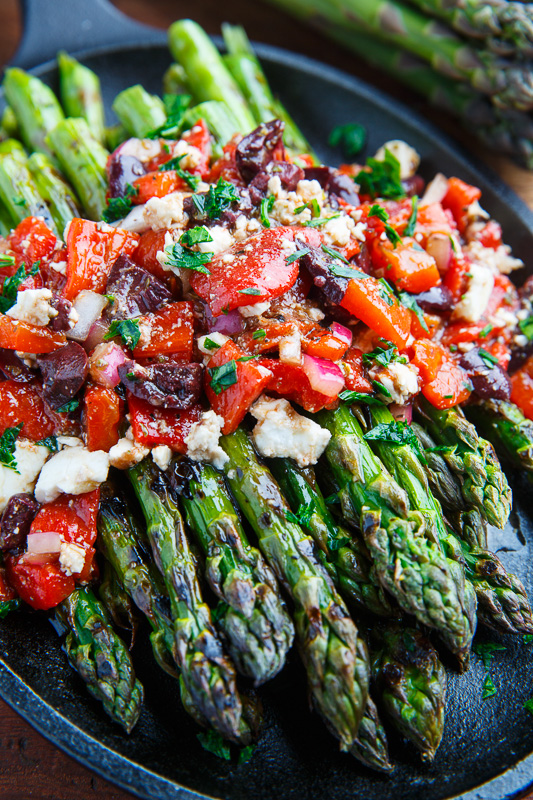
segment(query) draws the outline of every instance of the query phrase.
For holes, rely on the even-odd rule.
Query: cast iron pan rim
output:
[[[216,800],[210,796],[196,792],[166,778],[115,752],[77,727],[39,696],[3,662],[0,655],[0,697],[40,733],[69,756],[106,779],[137,796],[149,800]],[[380,90],[368,86],[365,82],[338,69],[301,54],[297,54],[275,46],[254,43],[254,49],[261,60],[278,64],[290,70],[303,70],[310,77],[316,76],[341,86],[363,97],[377,107],[401,117],[412,128],[426,135],[448,154],[459,160],[486,182],[515,213],[520,216],[533,237],[533,213],[521,198],[490,169],[422,116]],[[499,800],[525,790],[533,780],[533,752],[499,775],[465,793],[447,800]],[[155,34],[152,41],[73,51],[73,55],[81,59],[129,52],[133,49],[142,50],[166,46],[166,36]],[[56,68],[56,60],[52,59],[29,70],[33,74],[40,75]],[[223,50],[222,37],[212,37],[217,46]],[[101,766],[102,754],[106,759],[105,765]]]

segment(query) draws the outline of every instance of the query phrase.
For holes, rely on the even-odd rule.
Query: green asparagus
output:
[[[131,136],[143,138],[163,125],[168,117],[163,102],[159,97],[149,94],[141,85],[137,84],[124,90],[117,95],[112,106],[120,122]]]
[[[211,465],[198,464],[190,467],[189,492],[182,500],[190,527],[200,543],[206,557],[205,570],[207,581],[220,600],[217,610],[217,623],[225,635],[233,661],[241,672],[253,679],[256,687],[280,672],[293,641],[294,629],[280,596],[276,578],[259,551],[250,546],[221,476]]]
[[[105,144],[104,134],[105,116],[99,77],[92,70],[83,65],[64,51],[60,51],[57,56],[59,72],[61,101],[66,114],[71,117],[81,117],[85,119],[94,138],[98,140],[101,144]]]
[[[240,508],[257,535],[262,551],[290,593],[295,606],[294,617],[298,645],[307,672],[309,687],[317,709],[325,719],[329,728],[340,741],[342,750],[349,750],[354,742],[366,705],[368,693],[368,662],[366,649],[343,602],[334,589],[328,576],[316,558],[311,540],[305,535],[299,525],[287,519],[289,508],[269,470],[259,461],[252,445],[244,431],[239,429],[233,433],[221,438],[220,444],[230,458],[224,468],[228,482]]]
[[[53,91],[38,78],[29,74],[20,68],[12,67],[6,69],[3,86],[6,98],[16,117],[24,144],[32,150],[37,150],[52,154],[46,141],[46,137],[64,117],[61,107]]]
[[[98,590],[99,597],[112,621],[113,625],[129,632],[130,639],[129,650],[133,646],[138,626],[138,619],[130,595],[126,592],[121,584],[115,571],[109,561],[105,559],[101,577],[101,581]]]
[[[481,434],[492,443],[500,457],[511,466],[529,473],[533,473],[533,422],[525,417],[517,406],[509,402],[491,399],[470,405],[465,408],[465,413],[467,417]]]
[[[443,735],[446,688],[446,673],[436,651],[427,638],[414,628],[404,625],[400,626],[389,625],[384,628],[375,628],[371,635],[372,670],[379,700],[387,716],[395,727],[418,748],[424,761],[432,761]]]
[[[127,648],[110,626],[105,610],[91,590],[78,588],[55,609],[56,620],[67,632],[65,643],[67,655],[71,664],[85,683],[90,693],[97,699],[101,701],[107,714],[130,733],[139,718],[143,697],[143,687],[136,678]]]
[[[70,182],[79,198],[86,213],[90,219],[100,220],[107,204],[106,197],[108,183],[105,169],[108,153],[92,136],[85,120],[81,118],[71,118],[61,121],[50,133],[47,140],[60,164],[62,171]]]
[[[34,152],[28,159],[27,164],[36,186],[40,194],[47,204],[58,231],[62,237],[66,226],[73,218],[81,215],[77,199],[69,186],[45,153]]]
[[[214,628],[208,606],[203,601],[196,573],[196,564],[187,542],[178,508],[161,471],[149,459],[128,470],[128,475],[141,505],[146,522],[154,559],[164,579],[170,599],[176,644],[175,651],[181,673],[180,679],[186,693],[185,706],[193,704],[205,721],[225,738],[243,745],[251,743],[253,731],[245,717],[245,708],[237,689],[234,668],[225,655]]]
[[[358,734],[349,752],[357,759],[370,768],[385,773],[392,773],[393,767],[389,759],[387,738],[375,704],[369,695],[367,705],[359,727]]]
[[[414,614],[422,623],[436,629],[443,640],[463,664],[467,661],[472,633],[470,614],[464,595],[464,577],[458,573],[455,563],[448,561],[439,547],[424,536],[425,524],[423,515],[416,511],[409,511],[407,496],[373,453],[364,439],[361,427],[345,405],[341,405],[336,411],[320,411],[314,419],[331,432],[332,437],[325,452],[326,460],[341,489],[342,507],[349,510],[358,521],[381,582],[406,612]]]
[[[396,612],[384,592],[372,566],[370,557],[364,544],[355,532],[337,525],[327,507],[313,472],[310,468],[303,469],[296,466],[294,462],[285,458],[271,459],[270,467],[294,513],[308,510],[302,523],[311,535],[318,549],[318,556],[328,571],[340,593],[348,604],[380,616],[389,617],[394,616]]]
[[[27,165],[26,160],[22,160],[20,152],[12,153],[0,153],[0,200],[15,226],[28,216],[41,216],[49,227],[56,233],[56,227],[47,205],[39,192]]]
[[[163,75],[163,92],[166,94],[191,94],[185,71],[181,65],[174,63],[172,63]]]

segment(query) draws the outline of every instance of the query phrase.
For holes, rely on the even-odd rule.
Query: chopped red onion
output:
[[[74,308],[78,314],[79,318],[76,324],[71,330],[67,332],[67,337],[79,342],[84,342],[87,338],[91,329],[96,321],[99,319],[108,302],[104,296],[95,292],[88,290],[82,290],[78,295],[74,301]]]
[[[391,414],[392,414],[396,421],[403,422],[411,425],[413,413],[412,403],[404,405],[396,404],[390,404],[388,408]]]
[[[237,309],[235,309],[225,314],[215,317],[212,316],[208,310],[207,315],[208,332],[219,332],[229,336],[236,335],[242,332],[242,318]]]
[[[351,330],[337,322],[333,322],[330,326],[330,329],[333,335],[338,339],[346,343],[349,348],[352,343],[353,335]]]
[[[126,360],[126,355],[121,347],[114,342],[105,342],[96,346],[90,357],[89,364],[89,370],[91,378],[97,383],[108,388],[114,388],[120,383],[120,379],[118,369]]]
[[[450,264],[453,251],[451,241],[448,235],[441,233],[434,233],[429,236],[427,241],[426,248],[427,253],[435,259],[438,269],[441,274],[446,272]]]
[[[94,324],[91,328],[85,341],[84,346],[87,352],[91,352],[96,346],[102,343],[105,335],[108,330],[108,324],[99,319]]]
[[[328,397],[336,397],[343,388],[345,383],[344,376],[338,365],[329,360],[308,355],[304,355],[303,362],[303,369],[313,389]]]
[[[59,533],[55,532],[37,532],[33,533],[29,533],[27,537],[27,547],[25,556],[35,556],[49,554],[59,553],[61,546],[61,538]]]

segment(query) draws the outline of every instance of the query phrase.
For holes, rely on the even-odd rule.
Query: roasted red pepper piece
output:
[[[113,389],[94,384],[89,384],[86,389],[84,399],[86,443],[89,451],[102,450],[107,452],[119,441],[119,426],[123,416],[123,402]]]
[[[158,311],[147,314],[139,318],[141,337],[133,352],[136,357],[152,357],[164,354],[171,355],[179,355],[190,362],[192,353],[194,329],[193,325],[194,321],[192,302],[182,301],[168,304]]]
[[[187,449],[184,439],[189,433],[194,422],[199,421],[202,409],[199,405],[185,411],[178,411],[156,407],[143,400],[128,393],[128,405],[131,423],[135,440],[148,447],[153,447],[159,445],[167,445],[177,452],[184,454]]]

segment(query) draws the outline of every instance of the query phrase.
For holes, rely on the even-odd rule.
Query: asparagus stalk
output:
[[[391,617],[396,613],[384,592],[372,566],[370,556],[364,544],[354,532],[337,525],[327,507],[312,470],[297,467],[292,460],[284,458],[270,460],[270,467],[294,513],[303,512],[306,521],[302,523],[311,535],[318,549],[318,554],[340,593],[348,604],[383,617]]]
[[[109,561],[105,559],[103,567],[103,571],[101,580],[98,590],[99,597],[112,621],[114,626],[128,631],[130,635],[130,641],[129,650],[133,646],[138,625],[138,620],[130,595],[126,593]]]
[[[123,142],[128,138],[128,133],[124,127],[120,124],[119,124],[105,128],[105,146],[111,153]]]
[[[472,628],[469,609],[465,603],[463,575],[459,575],[455,564],[446,559],[439,546],[424,537],[425,523],[420,512],[408,510],[408,501],[404,492],[373,453],[364,439],[361,427],[346,406],[340,406],[336,411],[320,411],[316,416],[317,421],[331,432],[332,437],[324,454],[338,484],[342,487],[341,501],[359,521],[365,542],[372,557],[381,582],[406,612],[414,614],[422,623],[436,629],[445,643],[463,663],[467,659],[472,635]]]
[[[287,519],[288,506],[269,470],[259,461],[252,445],[244,431],[239,430],[221,438],[220,443],[229,457],[224,469],[228,482],[240,508],[257,535],[261,549],[282,582],[291,594],[295,607],[294,618],[297,640],[307,673],[310,691],[318,710],[341,743],[341,749],[349,751],[355,739],[366,707],[368,692],[368,663],[366,649],[345,606],[316,557],[312,543],[299,526]]]
[[[4,92],[8,103],[16,116],[23,142],[29,149],[42,151],[52,155],[45,138],[65,116],[53,91],[38,78],[29,74],[20,68],[12,67],[6,70],[3,83]]]
[[[517,406],[509,402],[491,399],[465,407],[465,413],[467,417],[481,434],[493,444],[500,458],[512,466],[528,473],[533,473],[533,422],[525,417]]]
[[[181,681],[186,693],[184,704],[188,709],[193,705],[209,725],[225,738],[245,746],[251,742],[253,732],[245,718],[246,712],[237,689],[234,668],[225,655],[214,628],[208,606],[203,601],[196,573],[196,564],[186,539],[180,514],[162,473],[152,462],[145,460],[129,470],[128,474],[146,519],[148,534],[155,562],[163,577],[170,598],[175,640],[175,652],[181,672]]]
[[[163,102],[159,97],[149,94],[141,85],[137,84],[124,90],[117,95],[112,106],[119,120],[130,136],[143,138],[153,131],[161,127],[167,119],[167,114]]]
[[[166,94],[190,94],[190,88],[185,70],[180,64],[172,63],[163,75],[163,92]]]
[[[213,135],[217,143],[223,146],[239,131],[239,124],[231,109],[223,102],[213,100],[200,103],[188,109],[183,116],[182,123],[184,129],[192,128],[199,119],[203,119],[207,125],[211,134]]]
[[[447,447],[442,454],[447,464],[460,478],[461,492],[466,503],[477,508],[489,523],[501,528],[506,524],[511,508],[512,499],[511,490],[491,444],[477,434],[476,429],[466,419],[463,412],[459,409],[438,410],[423,398],[419,398],[416,408],[417,415],[438,445]]]
[[[60,51],[57,56],[59,72],[61,102],[68,117],[81,117],[85,119],[94,138],[104,145],[105,114],[99,77],[92,71],[64,51]]]
[[[67,224],[75,217],[81,214],[77,199],[69,186],[46,154],[35,152],[28,159],[27,164],[38,191],[47,204],[58,231],[62,235]]]
[[[314,156],[313,150],[279,99],[274,98],[267,79],[243,27],[223,22],[222,31],[228,54],[224,59],[226,65],[240,87],[248,103],[257,123],[268,122],[274,118],[280,118],[285,122],[284,141],[289,151],[295,155],[305,153]]]
[[[221,476],[211,465],[200,464],[191,469],[191,476],[188,483],[189,493],[181,498],[189,525],[199,542],[206,557],[205,570],[207,581],[221,601],[217,610],[217,623],[225,635],[233,661],[241,672],[254,680],[256,687],[275,676],[282,668],[294,637],[294,628],[280,596],[276,578],[259,551],[250,546]]]
[[[441,23],[429,19],[419,11],[403,4],[397,0],[388,0],[385,6],[380,0],[367,0],[363,3],[355,0],[271,0],[277,5],[289,11],[305,21],[322,26],[325,19],[330,24],[347,31],[364,31],[381,39],[386,43],[404,48],[431,64],[438,72],[470,83],[474,89],[491,96],[495,104],[503,108],[514,108],[525,111],[533,109],[533,76],[528,66],[505,60],[488,51],[469,46],[452,31]]]
[[[504,0],[460,0],[454,3],[447,0],[414,0],[414,3],[422,9],[446,21],[459,33],[475,39],[483,40],[483,45],[497,54],[520,59],[527,59],[533,57],[533,16],[529,4]]]
[[[13,110],[10,106],[6,106],[1,114],[0,123],[0,136],[3,138],[11,138],[20,139],[20,132],[15,114]]]
[[[57,232],[55,224],[48,208],[40,194],[25,161],[21,158],[21,153],[17,151],[12,154],[8,153],[0,153],[0,200],[11,219],[13,224],[17,224],[29,216],[41,216],[51,229]]]
[[[255,122],[241,91],[224,64],[220,55],[207,35],[199,25],[191,20],[178,20],[170,26],[168,33],[169,48],[174,59],[184,68],[188,84],[197,103],[212,100],[224,101],[232,111],[236,118],[241,132],[247,133],[255,127]]]
[[[51,131],[47,139],[61,166],[62,171],[70,182],[80,200],[85,211],[90,219],[100,220],[106,207],[107,178],[105,169],[108,153],[92,136],[85,120],[81,118],[70,118],[62,121]]]
[[[358,734],[349,752],[357,759],[370,768],[385,773],[392,773],[393,767],[389,759],[388,746],[385,730],[379,717],[378,711],[374,702],[369,695],[363,717],[360,724]]]
[[[0,141],[0,154],[7,154],[18,158],[21,163],[26,163],[27,153],[23,146],[19,140],[12,138],[8,138]]]
[[[372,671],[379,701],[392,724],[418,748],[424,761],[432,761],[442,738],[445,713],[446,673],[436,651],[427,638],[417,630],[404,625],[389,625],[385,628],[374,628],[372,635]]]
[[[143,687],[136,678],[127,648],[109,624],[105,610],[90,589],[78,588],[55,609],[56,621],[68,631],[65,643],[67,655],[71,664],[85,683],[89,692],[97,699],[101,701],[108,715],[130,733],[139,718],[143,697]]]

